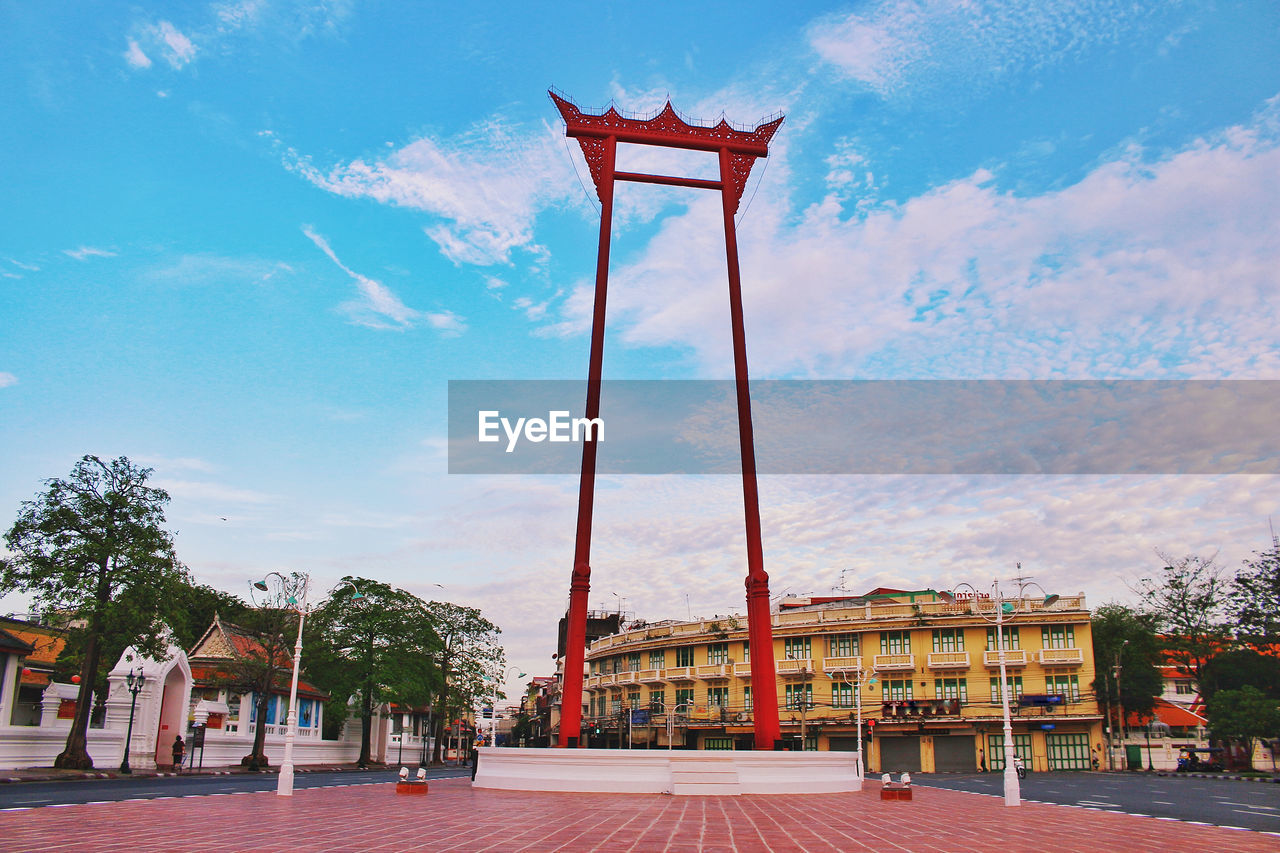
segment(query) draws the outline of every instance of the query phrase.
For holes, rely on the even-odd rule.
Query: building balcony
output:
[[[584,687],[589,690],[594,690],[601,689],[604,676],[597,675],[593,675],[587,677],[584,681]]]
[[[660,669],[648,669],[637,672],[637,679],[639,683],[649,684],[656,683],[661,683],[665,681],[664,670]]]
[[[1008,649],[1003,652],[1006,666],[1025,667],[1028,662],[1028,656],[1026,650],[1014,649]],[[986,650],[983,654],[984,666],[991,668],[999,668],[1001,652],[997,650]]]
[[[711,680],[726,679],[730,677],[730,666],[726,664],[711,664],[694,667],[694,674],[696,678],[703,680]]]
[[[861,655],[851,657],[827,657],[823,663],[823,671],[828,674],[839,673],[849,673],[860,672],[863,667]]]
[[[910,718],[961,717],[962,709],[962,702],[958,699],[933,699],[931,700],[909,700],[885,702],[881,707],[881,716],[887,720]]]
[[[788,659],[784,660],[777,660],[775,663],[776,671],[779,676],[787,677],[810,676],[814,673],[813,662],[811,659]]]
[[[1038,660],[1042,666],[1078,666],[1083,664],[1084,660],[1083,648],[1065,648],[1063,649],[1043,649],[1038,654]]]
[[[873,659],[873,668],[877,671],[913,671],[915,667],[914,654],[876,654]]]
[[[627,671],[625,672],[620,672],[615,674],[614,684],[621,686],[622,685],[633,684],[638,682],[637,677],[638,673],[633,671]]]
[[[745,663],[735,663],[733,666],[733,673],[736,678],[751,678],[751,664],[747,662]]]
[[[667,681],[695,681],[695,676],[694,671],[696,667],[688,666],[683,667],[670,667],[665,670]]]
[[[927,666],[931,669],[968,669],[970,665],[970,657],[968,652],[960,651],[949,651],[945,652],[932,652],[927,654]]]

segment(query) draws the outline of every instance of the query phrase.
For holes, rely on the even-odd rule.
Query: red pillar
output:
[[[769,606],[768,576],[764,569],[746,351],[740,276],[734,219],[736,201],[723,188],[721,192],[725,234],[737,404],[740,439],[748,571],[746,582],[748,629],[751,665],[755,749],[772,749],[780,736],[773,644]],[[731,154],[726,147],[718,152],[722,187],[729,187],[731,178]]]
[[[574,564],[572,572],[562,687],[559,747],[567,747],[571,739],[580,745],[582,697],[590,571],[590,555],[597,442],[585,440],[583,447]],[[610,135],[606,141],[601,174],[596,184],[602,205],[585,418],[599,418],[606,308],[616,145],[616,137]]]

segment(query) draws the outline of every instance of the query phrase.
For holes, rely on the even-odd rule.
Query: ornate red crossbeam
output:
[[[549,93],[566,124],[566,135],[578,140],[601,202],[601,218],[585,417],[599,418],[605,314],[614,184],[620,180],[720,190],[725,234],[742,471],[748,571],[745,583],[753,697],[754,744],[757,749],[773,749],[780,736],[767,572],[764,572],[739,268],[734,217],[755,159],[768,155],[768,144],[783,120],[782,115],[765,121],[751,130],[736,129],[724,120],[713,126],[690,124],[679,116],[669,102],[654,117],[643,119],[624,116],[611,107],[600,115],[585,114],[572,102],[553,91]],[[562,748],[580,745],[582,689],[590,574],[590,554],[597,444],[584,441],[574,562],[571,580],[559,741]],[[717,152],[721,177],[719,181],[616,171],[617,143],[638,144]]]

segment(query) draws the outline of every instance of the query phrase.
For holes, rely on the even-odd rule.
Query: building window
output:
[[[749,663],[750,661],[750,646],[749,642],[744,642],[743,644],[742,659],[741,657],[742,662]]]
[[[1008,650],[1015,650],[1020,649],[1020,641],[1018,627],[1003,626],[1000,632],[1003,639],[1004,648]],[[997,644],[996,635],[997,629],[993,628],[987,628],[987,647],[991,650],[997,650],[1001,647]]]
[[[1046,681],[1048,694],[1063,696],[1068,701],[1074,702],[1080,699],[1078,679],[1078,675],[1048,675]]]
[[[703,740],[703,748],[706,750],[733,750],[735,745],[732,737],[705,737]]]
[[[853,657],[859,655],[859,646],[857,634],[839,634],[830,637],[828,643],[828,657]]]
[[[855,705],[853,685],[847,682],[832,682],[832,706],[836,708],[851,708]]]
[[[676,666],[681,667],[694,666],[694,648],[691,646],[681,646],[676,648]]]
[[[630,691],[627,695],[627,707],[631,709],[641,708],[641,693],[638,689],[634,691]]]
[[[753,708],[752,690],[751,686],[744,686],[744,708],[747,712],[751,712]]]
[[[785,710],[797,710],[813,707],[812,684],[797,685],[787,684],[785,695]]]
[[[909,701],[913,699],[912,682],[910,678],[902,679],[887,680],[883,682],[883,697],[884,701]]]
[[[662,650],[651,650],[649,653],[649,669],[662,670],[665,666],[665,652]]]
[[[615,674],[621,670],[621,656],[615,656],[607,659],[608,669],[609,674]]]
[[[784,658],[788,660],[806,660],[812,658],[811,649],[811,641],[809,637],[801,637],[795,638],[789,637],[784,639]]]
[[[611,698],[610,705],[610,710],[611,714],[616,715],[621,712],[621,697],[619,695]]]
[[[649,708],[651,712],[658,713],[664,712],[665,704],[665,693],[664,689],[651,689],[649,693]]]
[[[1194,694],[1192,682],[1184,680],[1179,680],[1174,682],[1174,691],[1176,695],[1184,695],[1189,696]]]
[[[966,679],[947,678],[949,679],[935,679],[935,697],[939,699],[956,699],[962,702],[968,702]]]
[[[1075,648],[1074,627],[1069,625],[1042,626],[1042,646],[1046,649],[1060,649]]]
[[[707,663],[710,665],[721,665],[727,663],[728,659],[728,643],[714,643],[707,646]]]
[[[692,706],[694,702],[694,688],[678,688],[675,692],[675,697],[677,709],[681,706]],[[688,713],[689,708],[685,707],[684,713]]]
[[[888,631],[880,633],[880,654],[910,654],[910,631]]]
[[[947,628],[932,630],[932,652],[964,652],[964,636],[963,629],[957,628]]]
[[[708,688],[708,698],[707,702],[709,706],[727,707],[729,703],[729,693],[727,685],[722,687],[712,687]]]
[[[1021,675],[1015,676],[1008,676],[1008,682],[1011,688],[1010,701],[1015,701],[1021,697],[1023,692],[1023,680]],[[1000,690],[1000,680],[997,676],[990,679],[991,701],[996,702],[1003,702]]]
[[[641,656],[639,652],[629,654],[627,662],[629,672],[638,672],[641,668]]]

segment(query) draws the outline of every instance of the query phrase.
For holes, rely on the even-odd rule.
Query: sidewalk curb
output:
[[[1187,772],[1181,773],[1162,771],[1157,771],[1156,775],[1165,778],[1188,778],[1211,779],[1280,784],[1280,776],[1247,776],[1236,774]]]
[[[206,776],[253,775],[275,775],[279,772],[278,768],[251,770],[238,767],[214,767],[207,769],[193,770],[181,772],[145,770],[127,774],[112,770],[61,771],[50,768],[34,768],[19,770],[0,770],[0,784],[32,782],[54,782],[90,780]],[[305,767],[295,767],[295,773],[328,772],[355,772],[361,770],[353,765],[313,765]]]

